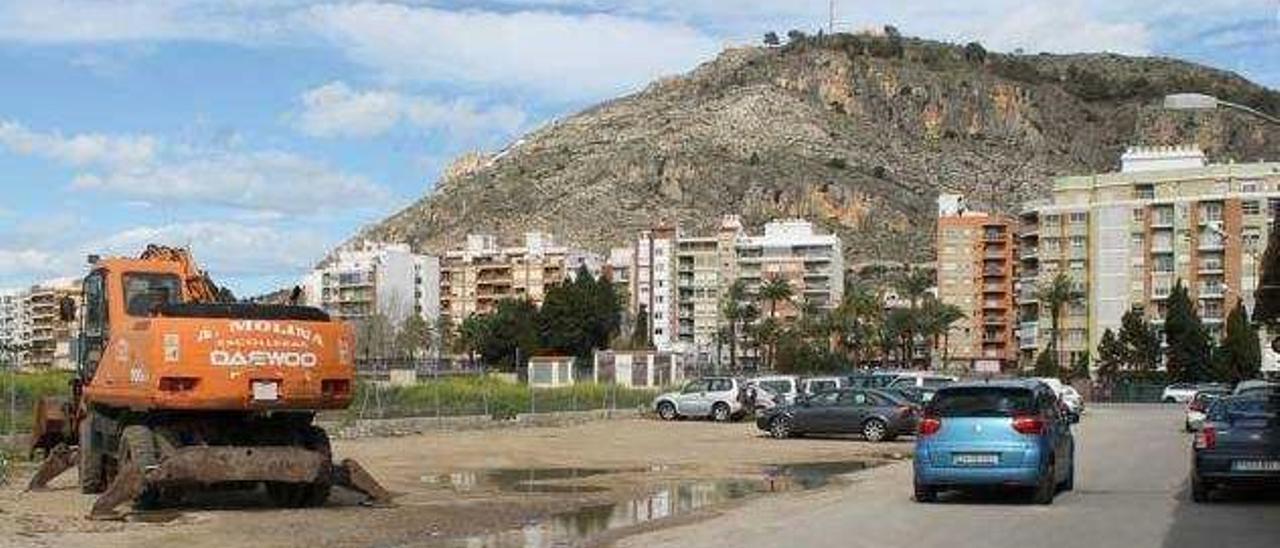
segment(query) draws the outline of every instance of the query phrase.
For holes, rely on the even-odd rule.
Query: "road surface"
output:
[[[853,484],[819,492],[760,499],[714,519],[624,539],[617,544],[623,547],[689,546],[772,547],[1000,547],[1094,547],[1233,548],[1280,546],[1280,497],[1275,494],[1254,495],[1201,505],[1190,502],[1187,480],[1190,450],[1188,436],[1179,430],[1182,425],[1181,407],[1158,405],[1094,408],[1077,427],[1078,465],[1075,492],[1060,494],[1052,506],[1031,506],[1009,497],[954,497],[937,504],[917,504],[911,500],[911,463],[898,463],[861,474]]]

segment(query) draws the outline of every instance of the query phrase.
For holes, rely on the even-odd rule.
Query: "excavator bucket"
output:
[[[287,481],[304,482],[316,480],[316,474],[327,471],[329,483],[361,493],[367,497],[366,505],[377,507],[392,507],[392,494],[383,487],[361,466],[349,458],[328,467],[322,466],[323,461],[316,460],[318,453],[292,448],[236,448],[190,447],[178,450],[159,464],[144,466],[134,463],[126,463],[92,508],[88,518],[98,520],[120,519],[123,515],[115,510],[120,505],[138,500],[147,489],[173,484],[214,483],[225,481]]]
[[[64,444],[58,444],[52,448],[47,456],[29,482],[26,491],[39,490],[45,488],[49,482],[77,464],[79,455],[78,449],[70,447]]]

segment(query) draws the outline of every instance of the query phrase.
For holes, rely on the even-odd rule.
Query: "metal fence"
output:
[[[554,388],[533,388],[526,385],[487,377],[440,376],[398,386],[387,382],[359,382],[352,406],[346,411],[347,417],[358,418],[485,416],[503,419],[526,413],[551,413],[555,412],[630,409],[650,406],[658,390],[629,388],[609,384],[584,383]]]

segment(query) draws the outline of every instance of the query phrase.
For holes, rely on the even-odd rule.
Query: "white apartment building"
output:
[[[833,234],[818,234],[810,222],[796,219],[769,222],[765,225],[763,235],[741,237],[736,244],[737,266],[736,277],[745,283],[748,293],[755,294],[763,283],[774,278],[783,278],[791,284],[796,297],[791,302],[778,304],[779,317],[789,318],[798,315],[800,304],[807,302],[824,309],[831,309],[838,305],[843,297],[845,271],[841,239]]]
[[[16,347],[24,346],[29,342],[30,328],[25,312],[24,300],[26,292],[16,289],[0,289],[0,352],[6,353],[0,359],[7,360],[12,359],[19,363],[25,360],[25,352],[19,354]]]
[[[73,341],[76,337],[78,326],[75,322],[63,322],[58,315],[58,302],[66,296],[79,301],[81,293],[80,281],[72,277],[46,281],[24,289],[0,290],[0,347],[7,347],[13,355],[6,354],[5,359],[13,357],[20,368],[31,370],[38,369],[56,369],[71,370],[76,367]]]
[[[440,258],[413,253],[407,244],[393,244],[377,242],[363,242],[351,248],[338,250],[333,260],[317,268],[307,275],[303,283],[306,304],[324,309],[335,317],[357,320],[381,313],[394,324],[399,324],[412,314],[418,315],[429,323],[434,323],[440,316],[439,294]]]
[[[678,231],[674,225],[661,224],[652,229],[641,231],[635,243],[633,254],[634,275],[632,280],[631,307],[633,317],[646,316],[652,345],[661,351],[670,351],[676,338],[677,323],[674,281],[674,257],[677,243]]]

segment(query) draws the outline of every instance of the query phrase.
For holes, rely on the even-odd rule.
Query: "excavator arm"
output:
[[[214,303],[221,302],[221,290],[212,280],[206,272],[197,268],[189,250],[182,248],[151,244],[138,256],[142,260],[167,261],[180,264],[183,274],[183,280],[188,302],[195,303]]]

